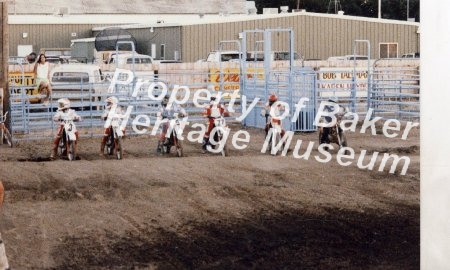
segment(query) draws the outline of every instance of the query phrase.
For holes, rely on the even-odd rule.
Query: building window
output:
[[[161,44],[161,48],[160,51],[161,55],[160,59],[163,60],[165,60],[165,44]]]
[[[397,58],[398,56],[398,43],[380,43],[379,46],[379,58]]]

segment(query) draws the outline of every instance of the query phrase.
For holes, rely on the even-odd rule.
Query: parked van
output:
[[[54,98],[58,98],[65,97],[71,100],[89,100],[90,97],[92,101],[97,101],[103,99],[100,95],[102,94],[106,94],[109,85],[106,81],[99,66],[92,64],[81,64],[75,63],[68,65],[56,65],[50,72],[50,81]]]

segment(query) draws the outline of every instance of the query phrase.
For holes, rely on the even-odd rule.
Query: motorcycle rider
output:
[[[113,106],[113,105],[117,105],[115,110],[115,114],[120,115],[122,115],[124,111],[123,110],[121,106],[118,106],[118,99],[114,96],[109,96],[105,101],[106,103],[105,108],[100,118],[106,121],[111,110]],[[110,125],[104,129],[104,135],[101,142],[100,150],[99,154],[100,156],[104,156],[104,151],[106,143],[108,139],[108,137],[111,131],[111,125]],[[125,130],[123,130],[124,136],[125,134]]]
[[[329,134],[332,127],[322,127],[323,133],[322,131],[322,135],[320,139],[320,144],[326,143],[330,143],[329,138]],[[346,111],[346,109],[342,106],[338,104],[336,100],[332,99],[329,99],[328,102],[337,104],[339,105],[339,109],[338,113],[345,113]],[[324,106],[324,111],[327,112],[333,112],[334,110],[334,106],[331,106],[328,105]],[[330,123],[332,120],[333,119],[329,116],[325,116],[324,118],[326,123]],[[338,128],[339,133],[340,135],[343,131],[341,127],[339,125]]]
[[[207,127],[204,137],[202,147],[202,153],[206,153],[207,145],[212,143],[209,141],[209,137],[211,132],[214,128],[214,120],[217,118],[222,117],[220,116],[226,117],[230,116],[229,112],[227,111],[223,105],[219,103],[219,101],[216,102],[216,97],[217,96],[213,95],[210,98],[210,104],[207,105],[204,110],[203,115],[204,116],[208,118]]]
[[[281,111],[284,111],[285,108],[280,104],[277,104],[276,108],[275,106],[274,108],[274,103],[278,101],[278,97],[274,94],[270,94],[268,101],[265,105],[264,109],[261,112],[261,116],[265,117],[266,119],[265,131],[267,136],[268,133],[270,129],[271,123],[273,128],[274,125],[278,125],[282,126],[282,124],[281,119],[276,119],[274,118],[270,115],[272,107],[273,109],[273,115],[277,117],[281,115]],[[283,137],[285,133],[285,129],[281,128],[281,138]]]
[[[77,114],[75,110],[71,109],[70,108],[70,100],[66,98],[61,98],[57,100],[58,104],[58,108],[57,113],[54,115],[53,120],[55,122],[59,122],[59,125],[56,132],[55,139],[54,137],[52,152],[50,158],[53,159],[56,157],[57,151],[58,146],[61,138],[64,127],[64,124],[62,120],[65,118],[72,118],[74,122],[76,122],[81,121],[81,117]],[[76,153],[78,138],[79,135],[77,130],[75,133],[76,137],[75,146],[74,144],[75,152]]]
[[[157,152],[159,153],[161,151],[160,146],[160,144],[168,145],[169,144],[169,140],[166,136],[167,131],[170,124],[170,119],[173,118],[175,113],[178,113],[178,118],[182,118],[186,116],[187,116],[187,112],[181,107],[178,104],[174,103],[171,104],[170,109],[167,105],[169,104],[169,100],[170,96],[169,95],[165,95],[161,102],[161,105],[160,105],[158,110],[157,117],[160,120],[168,119],[162,123],[162,124],[160,136],[158,142]]]

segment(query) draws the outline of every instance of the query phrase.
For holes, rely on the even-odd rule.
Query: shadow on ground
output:
[[[313,214],[300,210],[290,210],[259,213],[241,220],[222,220],[212,223],[189,223],[174,231],[149,227],[139,232],[129,232],[124,235],[116,235],[112,232],[106,232],[102,235],[94,235],[63,239],[60,247],[52,253],[58,267],[52,269],[279,269],[419,269],[419,206],[395,206],[395,214],[370,210],[363,212],[333,209],[324,209],[323,214]]]

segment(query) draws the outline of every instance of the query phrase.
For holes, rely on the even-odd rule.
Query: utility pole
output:
[[[378,0],[378,18],[381,19],[381,0]]]
[[[9,47],[9,42],[8,19],[8,5],[7,1],[0,1],[0,27],[1,27],[0,31],[2,39],[0,43],[0,62],[1,60],[0,69],[0,88],[2,92],[2,105],[3,109],[0,113],[2,113],[9,110],[9,100],[8,75],[8,69]],[[7,121],[5,126],[9,127],[9,121]]]
[[[333,2],[334,4],[334,8],[335,12],[333,13],[338,14],[338,11],[342,10],[342,7],[339,0],[330,0],[329,5],[328,3],[328,8],[327,13],[331,12],[330,11],[330,6],[331,6]]]
[[[409,19],[409,0],[407,0],[407,22]]]
[[[297,0],[297,4],[296,9],[299,10],[300,4],[300,0]]]

